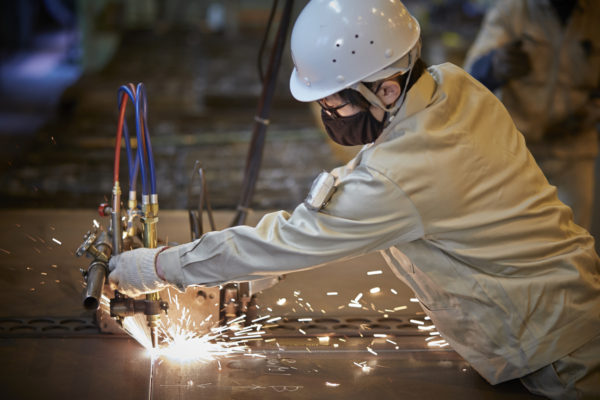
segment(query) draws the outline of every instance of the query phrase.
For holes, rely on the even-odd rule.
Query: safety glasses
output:
[[[347,102],[337,106],[333,107],[329,106],[325,103],[323,99],[317,100],[317,102],[320,106],[321,106],[322,110],[326,112],[330,117],[335,118],[340,118],[344,117],[340,115],[337,110],[338,110],[350,104],[350,102]]]

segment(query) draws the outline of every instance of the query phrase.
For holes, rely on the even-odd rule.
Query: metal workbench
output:
[[[277,285],[258,294],[260,313],[283,317],[276,325],[265,331],[264,340],[249,342],[249,354],[235,354],[210,361],[174,361],[165,357],[152,358],[146,349],[127,335],[101,333],[96,318],[81,307],[82,280],[79,270],[87,260],[75,258],[74,252],[96,215],[90,211],[24,210],[0,212],[0,299],[3,305],[0,312],[0,398],[5,399],[213,399],[429,399],[519,399],[534,398],[516,381],[490,386],[452,348],[430,348],[426,342],[427,334],[418,330],[409,320],[424,317],[418,305],[410,301],[413,293],[394,277],[377,255],[371,255],[307,271],[290,274]],[[177,211],[164,211],[158,233],[180,242],[187,240],[187,214]],[[359,293],[364,293],[364,307],[356,309],[345,306]],[[217,224],[225,225],[232,213],[217,214]],[[381,271],[374,276],[366,275],[371,270]]]

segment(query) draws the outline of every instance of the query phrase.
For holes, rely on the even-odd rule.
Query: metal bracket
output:
[[[304,201],[305,206],[309,209],[315,211],[319,211],[328,203],[336,189],[335,182],[335,177],[331,173],[323,171],[317,177],[314,181],[308,194]]]

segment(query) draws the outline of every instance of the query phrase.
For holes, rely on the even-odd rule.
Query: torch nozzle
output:
[[[157,348],[158,346],[158,328],[156,327],[152,327],[150,328],[150,332],[152,348]]]
[[[168,303],[161,300],[158,292],[147,294],[145,299],[132,299],[115,291],[115,298],[110,300],[110,309],[111,317],[119,319],[140,313],[145,315],[147,320],[151,338],[152,346],[155,349],[158,345],[159,335],[158,329],[160,322],[160,317],[161,311],[167,312],[168,308]]]
[[[158,346],[158,326],[160,322],[161,300],[158,292],[154,292],[146,294],[146,302],[147,302],[157,307],[151,312],[146,313],[146,317],[151,337],[152,347],[155,348]]]

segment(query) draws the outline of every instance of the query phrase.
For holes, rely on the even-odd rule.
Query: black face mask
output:
[[[341,145],[347,146],[362,145],[370,143],[376,140],[383,131],[385,118],[380,122],[367,110],[359,112],[351,116],[334,118],[322,109],[321,117],[329,137],[335,142]]]

